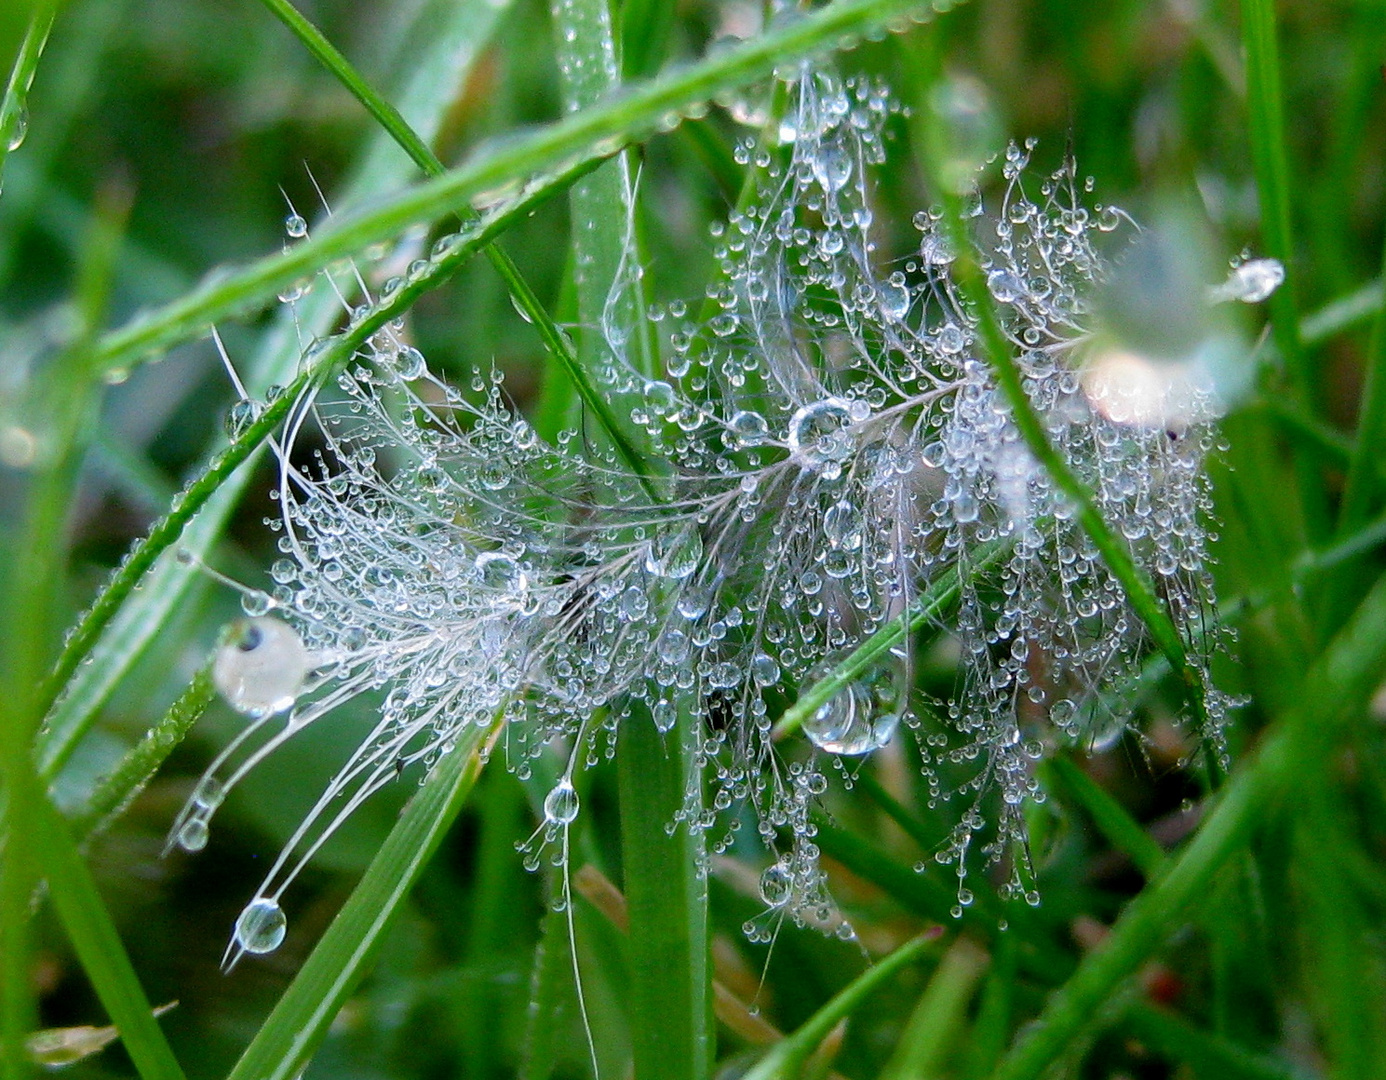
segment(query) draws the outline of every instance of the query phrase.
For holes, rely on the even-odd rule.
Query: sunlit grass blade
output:
[[[489,732],[474,728],[459,739],[457,745],[442,756],[377,853],[363,877],[229,1075],[228,1080],[292,1080],[302,1072],[336,1016],[364,974],[391,921],[464,804],[483,765],[482,744],[496,729]]]
[[[906,943],[875,963],[865,972],[836,995],[799,1028],[773,1047],[759,1062],[743,1075],[744,1080],[784,1080],[800,1075],[800,1070],[817,1047],[841,1020],[855,1012],[874,991],[915,960],[935,939],[920,937]]]
[[[1042,1014],[1002,1063],[995,1080],[1036,1080],[1089,1024],[1120,986],[1177,927],[1229,857],[1245,843],[1269,804],[1286,792],[1293,779],[1333,747],[1346,722],[1358,715],[1386,672],[1386,578],[1377,582],[1352,618],[1311,669],[1303,684],[1315,690],[1301,700],[1296,710],[1285,716],[1217,797],[1215,806],[1196,835],[1165,872],[1130,903],[1105,942],[1087,957],[1076,973],[1051,996]]]
[[[104,336],[97,344],[96,360],[105,370],[124,370],[156,357],[173,344],[201,334],[214,321],[254,308],[323,266],[399,234],[412,225],[431,222],[480,198],[497,199],[519,191],[531,178],[570,166],[575,160],[608,156],[714,97],[765,76],[778,65],[839,46],[928,10],[914,0],[842,0],[690,67],[630,90],[534,132],[479,153],[471,163],[354,214],[343,214],[306,241],[242,269],[215,275],[176,301]]]

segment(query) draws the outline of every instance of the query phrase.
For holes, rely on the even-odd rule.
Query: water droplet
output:
[[[28,131],[29,124],[27,108],[21,103],[12,115],[12,125],[8,141],[8,151],[18,150],[23,143]]]
[[[400,377],[407,381],[415,380],[423,376],[427,370],[425,358],[419,350],[412,346],[406,346],[398,352],[395,363],[395,368]]]
[[[185,823],[178,831],[177,842],[180,847],[189,852],[197,852],[202,850],[206,847],[209,837],[209,828],[205,821],[197,817],[193,817]]]
[[[295,239],[299,239],[307,236],[308,228],[306,220],[296,213],[292,213],[285,218],[284,227],[288,236]]]
[[[862,543],[864,522],[861,515],[852,503],[845,501],[839,501],[829,508],[823,518],[823,530],[830,544],[834,547],[849,550],[855,549]]]
[[[236,620],[225,631],[213,659],[212,678],[216,689],[234,709],[253,718],[284,711],[292,706],[301,690],[309,669],[309,656],[301,638],[293,628],[279,619],[262,616]]]
[[[793,891],[793,878],[789,867],[783,862],[777,862],[769,866],[762,874],[759,883],[759,891],[762,901],[771,908],[783,907],[791,900]]]
[[[1016,274],[1008,270],[998,268],[990,271],[987,276],[987,282],[989,290],[997,301],[1003,303],[1013,303],[1022,298],[1026,295],[1026,286],[1023,280]]]
[[[857,681],[841,690],[803,723],[804,732],[819,749],[839,755],[862,755],[887,745],[899,724],[899,714],[892,712],[879,712],[875,692],[865,681]]]
[[[841,398],[831,397],[804,406],[796,411],[790,419],[787,442],[792,456],[800,465],[830,480],[840,476],[843,462],[851,456],[855,445],[851,435],[852,416],[850,403]]]
[[[578,815],[580,807],[579,797],[571,783],[566,779],[562,779],[544,798],[544,815],[547,822],[560,825],[567,825],[572,823]]]
[[[647,551],[645,563],[647,571],[658,576],[678,580],[691,576],[697,568],[703,555],[704,548],[700,534],[696,526],[689,526],[669,536],[661,536],[651,543]]]
[[[486,552],[476,556],[475,565],[482,584],[486,588],[509,594],[523,593],[528,587],[527,576],[514,558],[502,552]]]
[[[776,660],[766,653],[762,652],[755,655],[751,663],[751,672],[756,684],[762,687],[771,686],[779,681],[781,673],[780,667]]]
[[[733,415],[728,424],[730,433],[737,447],[742,448],[757,446],[764,442],[768,436],[768,425],[764,417],[758,412],[742,410]]]
[[[226,417],[225,427],[228,437],[234,440],[242,436],[247,429],[252,425],[262,412],[262,408],[258,402],[242,399],[233,404]]]
[[[1221,285],[1209,290],[1209,300],[1214,303],[1233,300],[1250,304],[1259,303],[1269,298],[1284,281],[1285,271],[1283,264],[1274,259],[1265,258],[1247,261],[1234,268],[1226,281]]]
[[[248,953],[262,954],[272,952],[283,942],[287,927],[286,918],[278,903],[269,898],[257,898],[242,911],[235,924],[234,936],[237,944]]]

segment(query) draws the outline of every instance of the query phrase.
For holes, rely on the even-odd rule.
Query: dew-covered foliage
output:
[[[284,936],[277,901],[305,862],[360,803],[417,762],[429,767],[469,729],[498,726],[505,763],[527,778],[531,759],[560,743],[569,758],[529,847],[532,866],[579,813],[573,771],[615,753],[620,725],[650,724],[670,738],[681,715],[690,718],[698,776],[671,825],[708,832],[716,853],[732,843],[748,808],[769,859],[759,890],[768,910],[853,936],[827,893],[813,814],[834,772],[850,784],[859,760],[898,737],[916,738],[931,803],[949,805],[957,823],[934,857],[957,873],[958,909],[971,902],[970,866],[1001,867],[1000,896],[1040,901],[1028,857],[1024,804],[1042,797],[1034,766],[1050,747],[1111,745],[1131,721],[1127,693],[1151,652],[1144,625],[1063,494],[1028,450],[982,348],[979,317],[953,276],[957,254],[937,209],[917,213],[915,250],[891,260],[874,243],[873,176],[900,110],[883,84],[809,66],[794,79],[773,146],[747,139],[735,153],[757,176],[754,196],[713,231],[719,273],[701,300],[660,303],[646,316],[661,343],[664,378],[650,379],[628,358],[630,295],[639,273],[633,241],[606,309],[600,389],[641,434],[655,477],[639,476],[591,424],[546,443],[508,401],[500,378],[479,371],[460,388],[435,377],[392,325],[378,332],[325,392],[298,401],[282,435],[275,589],[246,597],[248,615],[219,652],[215,676],[228,700],[252,719],[209,770],[175,827],[174,841],[195,851],[224,792],[285,741],[365,690],[384,694],[378,723],[329,785],[270,871],[237,926],[235,950],[268,951]],[[1222,760],[1228,700],[1211,682],[1208,456],[1217,448],[1218,385],[1192,359],[1150,355],[1100,325],[1104,295],[1120,289],[1126,249],[1141,252],[1139,229],[1118,209],[1093,202],[1071,159],[1048,177],[1029,171],[1030,143],[1004,151],[1002,197],[990,207],[975,195],[966,207],[976,260],[1047,436],[1159,591],[1203,685],[1202,746]],[[957,605],[933,617],[962,653],[956,692],[942,704],[915,695],[911,637],[802,721],[806,745],[774,738],[777,713],[893,620],[908,618],[933,587],[959,581]],[[1246,269],[1201,304],[1264,297]],[[311,425],[325,442],[310,464],[292,464],[294,443]],[[779,917],[747,923],[756,938]]]

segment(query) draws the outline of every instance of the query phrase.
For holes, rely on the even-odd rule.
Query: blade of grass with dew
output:
[[[882,959],[878,960],[861,975],[836,995],[799,1028],[773,1047],[749,1070],[743,1074],[743,1080],[774,1080],[796,1077],[816,1048],[840,1021],[855,1012],[874,991],[915,960],[933,943],[933,939],[921,937],[907,942]]]
[[[101,337],[95,355],[105,371],[122,370],[155,358],[171,345],[204,332],[213,321],[255,308],[316,269],[394,236],[413,225],[431,222],[480,198],[490,201],[519,190],[529,178],[569,166],[578,159],[607,157],[659,127],[675,125],[683,114],[701,109],[707,100],[770,74],[778,65],[847,45],[931,11],[917,0],[841,0],[752,40],[647,84],[636,84],[620,94],[530,134],[514,137],[477,154],[472,162],[357,213],[340,215],[309,240],[238,270],[216,272],[182,298]]]
[[[456,746],[440,758],[393,828],[352,893],[229,1075],[227,1080],[292,1080],[300,1074],[364,973],[393,918],[465,802],[483,765],[483,745],[499,731],[499,722],[488,731],[473,729],[461,735]]]
[[[187,687],[172,704],[163,718],[145,733],[139,742],[127,752],[94,790],[81,811],[75,816],[74,829],[84,842],[121,814],[138,795],[174,748],[178,745],[216,697],[209,664],[198,672]]]
[[[58,5],[57,0],[40,0],[34,6],[0,105],[0,180],[2,180],[6,159],[11,152],[19,147],[26,135],[28,122],[27,109],[27,98],[54,20]]]
[[[585,405],[594,412],[626,461],[639,477],[648,480],[652,474],[649,466],[573,354],[569,338],[560,331],[514,263],[495,240],[484,247],[483,252],[504,281],[520,314],[538,330],[545,348],[573,382]],[[318,60],[345,86],[427,177],[435,178],[446,174],[446,167],[396,109],[374,89],[314,25],[285,0],[261,0],[290,29]],[[464,226],[472,224],[470,213],[463,212]]]
[[[965,938],[957,938],[947,950],[925,988],[909,1018],[893,1053],[880,1074],[880,1080],[913,1080],[941,1075],[945,1061],[962,1029],[966,1011],[976,986],[987,967],[988,957],[978,946]]]
[[[1303,685],[1315,688],[1312,695],[1302,695],[1295,708],[1282,717],[1257,750],[1217,795],[1216,804],[1198,832],[1162,875],[1129,904],[1103,944],[1087,956],[1075,974],[1050,997],[1042,1013],[1000,1065],[994,1080],[1037,1080],[1075,1038],[1081,1034],[1142,962],[1169,937],[1230,856],[1246,843],[1269,803],[1285,794],[1304,766],[1330,752],[1347,721],[1359,715],[1386,671],[1386,577],[1378,580],[1353,616],[1311,668]]]
[[[998,562],[1010,547],[1004,540],[980,546],[968,555],[969,565],[960,564],[955,572],[947,573],[912,601],[906,611],[880,628],[831,671],[801,693],[795,703],[785,711],[774,727],[772,737],[779,740],[798,730],[803,723],[844,688],[867,671],[894,646],[931,621],[937,621],[958,598],[963,577],[983,574]]]
[[[200,557],[210,548],[249,474],[237,471],[287,417],[300,393],[320,384],[379,328],[408,310],[422,294],[441,285],[482,245],[557,192],[588,165],[584,164],[571,173],[552,178],[526,198],[480,220],[471,232],[459,233],[446,254],[429,260],[429,266],[340,335],[318,341],[305,359],[303,370],[185,488],[166,515],[154,524],[145,540],[136,545],[69,637],[42,694],[45,705],[56,703],[39,746],[40,766],[46,778],[62,765],[108,693],[177,605],[194,579],[190,570],[171,559],[155,564],[174,542]],[[297,354],[296,333],[291,340],[276,335],[264,356],[286,358]],[[133,589],[143,582],[144,596],[131,608]]]

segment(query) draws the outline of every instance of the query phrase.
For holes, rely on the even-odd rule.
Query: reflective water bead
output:
[[[864,523],[862,516],[852,503],[840,500],[828,509],[823,518],[823,531],[832,546],[849,550],[857,548],[863,541]]]
[[[768,424],[764,417],[758,412],[742,410],[732,416],[729,422],[729,430],[737,448],[757,446],[764,442],[768,436]]]
[[[306,220],[297,213],[292,213],[285,218],[284,225],[287,235],[292,238],[299,239],[307,236],[308,228]]]
[[[658,576],[679,580],[692,576],[703,556],[703,542],[696,526],[689,526],[669,536],[656,537],[647,550],[645,563],[647,571]]]
[[[237,944],[247,952],[257,954],[272,952],[284,941],[287,925],[285,915],[277,902],[268,898],[257,898],[242,911],[235,924],[234,937]]]
[[[887,745],[901,719],[894,713],[875,714],[875,696],[865,683],[857,682],[847,686],[804,721],[803,728],[806,735],[820,750],[841,755],[862,755]]]
[[[793,889],[793,878],[789,867],[783,862],[777,862],[769,866],[762,874],[759,883],[759,893],[763,903],[772,908],[782,907],[791,900]]]
[[[802,407],[793,414],[789,422],[787,442],[792,456],[802,466],[829,479],[836,479],[841,473],[842,465],[852,454],[854,445],[851,433],[852,415],[850,403],[842,398],[830,397]]]
[[[508,593],[521,593],[527,588],[528,582],[527,577],[514,558],[502,552],[484,552],[476,557],[475,566],[483,586]]]
[[[562,779],[546,796],[544,802],[544,819],[552,824],[565,825],[571,824],[578,815],[580,807],[579,797],[571,783],[566,779]]]
[[[281,712],[291,707],[301,690],[309,669],[309,656],[301,638],[293,628],[279,619],[261,616],[233,621],[224,634],[213,659],[212,680],[219,693],[237,711],[255,717]]]

